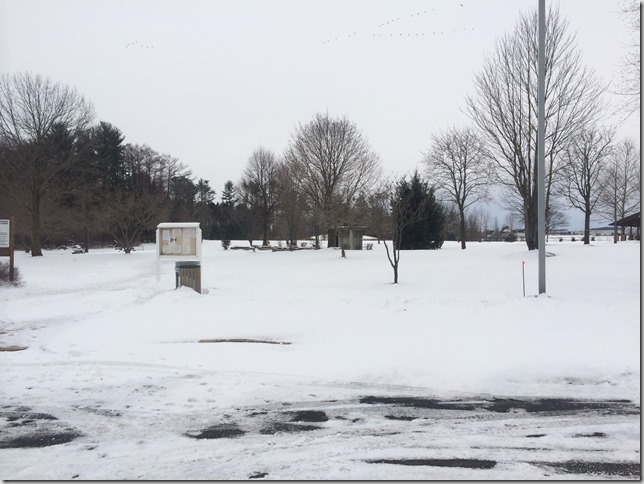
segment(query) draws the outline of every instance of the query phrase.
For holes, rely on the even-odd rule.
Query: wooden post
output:
[[[9,279],[12,284],[14,281],[14,217],[11,216],[9,219],[10,228],[9,226],[9,248],[10,266]]]

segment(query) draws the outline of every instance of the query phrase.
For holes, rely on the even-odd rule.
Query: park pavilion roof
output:
[[[638,212],[623,218],[617,221],[609,224],[609,225],[614,226],[614,225],[618,226],[629,227],[640,227],[640,212]]]

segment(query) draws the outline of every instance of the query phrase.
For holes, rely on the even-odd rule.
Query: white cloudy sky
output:
[[[31,71],[76,87],[95,107],[98,119],[112,123],[124,132],[127,142],[147,144],[157,151],[174,155],[189,166],[195,176],[208,179],[219,194],[226,180],[238,180],[250,154],[260,145],[281,154],[298,122],[306,123],[317,111],[347,117],[356,123],[382,158],[386,174],[410,172],[417,166],[429,144],[431,134],[450,125],[469,124],[463,110],[465,96],[473,93],[473,77],[499,37],[511,30],[520,12],[536,8],[538,0],[261,0],[0,0],[0,67],[2,72]],[[630,38],[618,11],[622,0],[560,0],[560,10],[568,18],[586,62],[605,81],[618,78],[619,64]],[[639,116],[635,114],[620,128],[619,135],[632,137],[639,143]]]

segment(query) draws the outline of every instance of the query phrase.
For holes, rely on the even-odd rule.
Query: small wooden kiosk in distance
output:
[[[181,222],[179,223],[161,223],[157,225],[156,238],[157,281],[160,279],[160,259],[170,259],[175,261],[176,287],[186,285],[201,293],[201,255],[202,233],[199,222]]]

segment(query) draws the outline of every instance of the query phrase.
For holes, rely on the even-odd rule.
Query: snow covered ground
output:
[[[75,256],[69,251],[49,251],[41,259],[17,252],[15,261],[26,283],[20,288],[0,287],[0,348],[26,346],[26,350],[0,352],[0,477],[7,479],[474,479],[535,479],[588,477],[582,472],[564,473],[553,464],[577,462],[637,465],[640,461],[640,242],[550,242],[547,247],[547,295],[537,296],[537,251],[528,252],[524,243],[470,243],[465,251],[449,241],[439,251],[402,252],[399,284],[394,286],[383,246],[375,243],[373,250],[349,251],[344,259],[336,249],[285,252],[223,250],[219,241],[203,241],[202,295],[187,288],[174,289],[174,261],[163,261],[157,282],[154,244],[127,255],[106,248]],[[543,401],[585,403],[551,412],[531,411],[526,404]],[[200,340],[245,339],[284,343],[238,342],[199,343]],[[493,411],[490,404],[515,399],[509,410]],[[593,468],[592,477],[616,475]],[[522,287],[522,260],[525,264],[526,297]],[[426,399],[398,404],[397,397]]]

